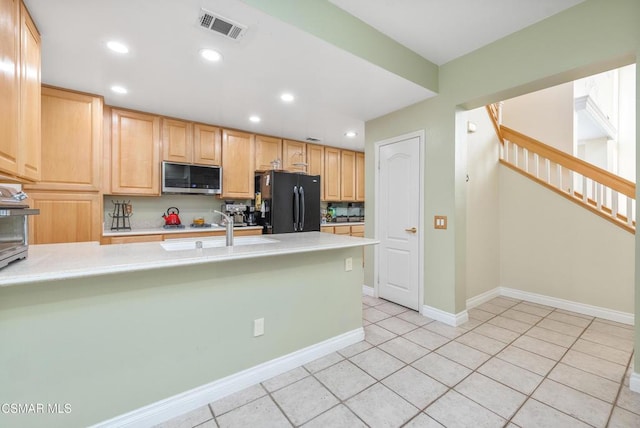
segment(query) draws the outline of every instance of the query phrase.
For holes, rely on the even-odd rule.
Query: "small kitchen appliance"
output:
[[[161,215],[165,220],[165,227],[168,226],[181,226],[181,222],[178,213],[179,215],[179,209],[176,207],[169,207],[167,210],[166,214]]]
[[[221,207],[221,211],[228,215],[233,217],[234,226],[237,227],[247,226],[247,222],[245,220],[245,213],[247,206],[243,204],[236,204],[231,201],[226,201]],[[222,221],[224,224],[224,217]]]
[[[198,165],[167,162],[162,162],[162,193],[192,194],[205,194],[209,195],[216,194],[220,194],[222,190],[222,168],[219,166]]]
[[[31,209],[26,201],[27,195],[10,187],[0,186],[0,268],[6,267],[11,262],[22,259],[27,258],[28,254],[28,215],[36,215],[40,213],[39,209]]]

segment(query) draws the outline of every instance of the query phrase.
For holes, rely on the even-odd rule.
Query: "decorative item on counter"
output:
[[[179,209],[176,207],[168,207],[166,214],[161,215],[165,220],[165,228],[176,228],[185,227],[181,223],[179,216]]]
[[[113,213],[108,214],[111,216],[112,220],[111,230],[114,231],[127,230],[131,230],[130,222],[130,218],[133,214],[132,206],[129,201],[114,201],[110,201],[114,204],[114,208]]]

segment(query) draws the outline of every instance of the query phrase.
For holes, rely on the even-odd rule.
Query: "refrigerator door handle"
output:
[[[293,212],[294,222],[293,226],[294,232],[298,232],[299,214],[300,216],[299,208],[300,204],[299,203],[299,198],[298,187],[294,185],[293,190]]]
[[[302,186],[300,186],[299,189],[300,200],[300,204],[301,214],[299,224],[299,231],[303,231],[304,230],[305,210],[305,199],[304,190]]]

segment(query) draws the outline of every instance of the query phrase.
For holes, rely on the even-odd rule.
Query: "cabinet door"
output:
[[[325,195],[324,200],[329,201],[340,201],[340,182],[341,184],[340,175],[340,150],[332,147],[324,147],[325,158],[324,175],[323,174],[324,182],[324,193]]]
[[[193,161],[193,128],[191,123],[183,121],[166,118],[162,118],[162,136],[163,160],[175,162],[190,163]]]
[[[334,230],[334,234],[343,235],[351,235],[350,226],[346,225],[347,226],[335,226]]]
[[[25,6],[21,4],[21,41],[20,64],[21,71],[20,76],[20,118],[18,175],[28,180],[35,181],[39,180],[41,175],[41,51],[40,36]]]
[[[197,164],[218,166],[222,164],[221,147],[221,129],[213,126],[196,123],[193,125],[194,129],[194,157],[193,162]]]
[[[308,164],[307,171],[309,175],[318,175],[321,177],[320,184],[320,192],[321,200],[324,200],[324,147],[319,145],[307,144],[307,162]]]
[[[99,191],[101,187],[103,115],[102,109],[103,105],[101,97],[46,87],[42,87],[42,174],[40,182],[34,186],[25,186],[30,189],[70,190],[77,191]]]
[[[159,234],[155,235],[136,235],[126,236],[112,237],[107,239],[108,242],[103,242],[106,244],[125,244],[132,243],[155,242],[159,242],[163,241],[163,235]]]
[[[112,109],[111,180],[111,193],[115,194],[148,195],[160,195],[160,117],[136,112]]]
[[[262,136],[259,135],[255,137],[255,171],[267,171],[272,169],[271,162],[277,160],[282,160],[282,140],[278,138]]]
[[[283,162],[282,166],[285,171],[298,172],[306,172],[307,170],[304,165],[307,161],[306,154],[306,143],[298,142],[299,141],[284,140],[283,145]]]
[[[254,192],[254,135],[242,132],[229,130],[224,130],[222,136],[222,198],[236,198],[253,199],[255,195]]]
[[[32,207],[40,210],[40,215],[30,216],[29,235],[30,243],[35,244],[61,243],[95,241],[100,241],[102,220],[101,203],[102,196],[97,193],[49,192],[41,192],[31,191],[29,194]]]
[[[19,26],[20,0],[3,0],[0,4],[0,15],[1,19],[0,30],[0,61],[3,65],[0,69],[0,114],[0,171],[14,176],[18,172],[19,99],[20,95],[19,75],[20,25]]]
[[[365,176],[364,172],[365,168],[365,157],[364,153],[360,152],[356,152],[356,167],[355,165],[356,173],[356,188],[355,197],[356,201],[360,202],[364,202],[365,198]]]
[[[341,150],[341,168],[340,200],[345,201],[355,201],[355,191],[356,187],[355,178],[355,152],[351,151]]]

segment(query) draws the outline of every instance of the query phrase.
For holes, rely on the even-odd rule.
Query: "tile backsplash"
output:
[[[112,222],[111,215],[114,211],[114,201],[131,203],[133,213],[130,219],[132,230],[139,229],[158,228],[164,225],[163,215],[169,207],[177,207],[182,224],[190,224],[197,217],[204,217],[206,223],[219,223],[220,215],[213,212],[220,209],[224,201],[213,196],[203,195],[163,195],[159,197],[151,197],[112,195],[104,195],[104,230],[110,230]],[[246,204],[252,202],[245,200],[234,200],[240,204]]]

